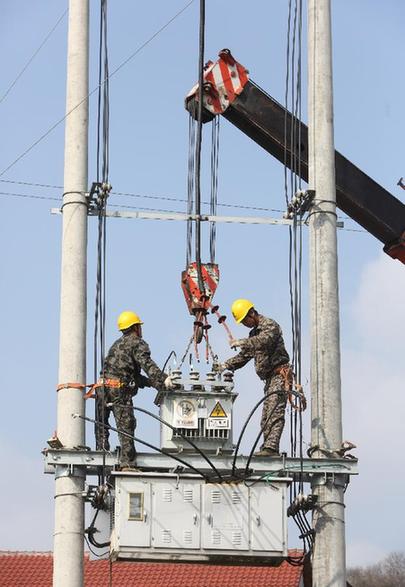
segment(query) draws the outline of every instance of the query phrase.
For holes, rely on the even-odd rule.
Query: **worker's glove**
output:
[[[212,368],[214,373],[219,373],[219,374],[226,370],[227,368],[225,363],[221,363],[215,362]]]
[[[239,348],[243,349],[244,345],[246,344],[246,340],[244,339],[231,339],[230,342],[230,347],[233,349]]]
[[[165,389],[170,391],[175,389],[176,386],[173,380],[173,376],[171,375],[170,375],[165,379],[164,384]]]

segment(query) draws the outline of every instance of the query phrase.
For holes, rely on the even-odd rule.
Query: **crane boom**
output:
[[[294,167],[304,181],[308,181],[308,128],[304,123],[300,122],[300,163],[297,159],[298,154],[292,154],[288,139],[291,135],[291,125],[298,122],[292,114],[267,93],[246,77],[241,88],[232,95],[227,88],[230,78],[234,85],[235,71],[248,73],[232,56],[228,50],[222,50],[216,63],[209,62],[205,72],[204,95],[204,122],[210,121],[216,115],[220,114],[277,159],[288,166],[294,161]],[[392,257],[405,263],[405,205],[340,153],[335,150],[336,172],[336,187],[337,205],[341,210],[384,244],[384,251]],[[196,106],[196,86],[186,98],[186,107],[194,117]],[[226,76],[226,66],[230,72],[228,80]]]

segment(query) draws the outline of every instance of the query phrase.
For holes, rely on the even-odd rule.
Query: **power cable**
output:
[[[209,481],[209,477],[199,470],[182,459],[181,459],[170,452],[153,445],[145,441],[122,430],[89,417],[78,414],[73,414],[72,417],[77,417],[84,420],[101,426],[122,435],[135,441],[154,450],[179,462],[186,467],[194,471],[199,475],[208,481]]]
[[[149,411],[142,408],[132,406],[132,409],[146,414],[168,427],[172,430],[176,432],[181,438],[187,442],[199,453],[212,469],[217,476],[219,480],[222,480],[223,478],[221,474],[209,458],[205,454],[191,439],[187,437],[183,434],[176,428],[169,423],[158,416]],[[124,405],[118,404],[114,404],[118,407],[129,407]]]
[[[4,175],[10,169],[23,158],[56,128],[73,112],[83,104],[91,96],[98,91],[99,86],[97,86],[75,106],[60,119],[53,124],[50,128],[33,143],[0,173],[0,177]],[[187,9],[195,0],[190,0],[188,3],[150,37],[143,43],[109,75],[108,79],[110,79],[137,55],[153,40]],[[103,83],[108,82],[105,79]]]
[[[160,195],[156,196],[126,192],[121,192],[111,191],[109,195],[116,196],[124,196],[134,198],[176,202],[183,203],[188,202],[188,199]],[[234,208],[259,211],[284,213],[284,211],[280,209],[269,208],[258,206],[250,206],[237,203],[230,203],[218,202],[216,206],[223,207]],[[18,185],[22,185],[55,189],[63,189],[63,186],[59,185],[52,185],[48,184],[19,181],[0,179],[0,183],[9,183]],[[207,201],[201,200],[202,204],[211,206],[211,201]],[[191,216],[192,212],[192,208],[188,212]],[[341,218],[345,217],[338,217]]]
[[[100,0],[99,56],[99,82],[97,122],[96,159],[97,179],[95,191],[98,223],[96,283],[94,329],[94,378],[95,382],[100,371],[103,381],[105,380],[104,363],[106,351],[105,344],[106,302],[106,242],[107,238],[106,223],[106,215],[107,201],[110,189],[109,182],[109,80],[107,31],[108,24],[107,0]],[[95,407],[95,416],[96,420],[101,416],[101,420],[105,421],[106,406],[105,401],[105,388],[104,383],[96,394]],[[105,479],[105,457],[106,453],[105,440],[103,435],[103,462],[102,473],[99,479],[99,484],[103,486]],[[100,369],[98,362],[98,354],[100,354]],[[95,430],[97,438],[97,424]]]
[[[265,394],[256,404],[249,414],[245,421],[243,425],[237,442],[235,446],[235,450],[232,465],[232,473],[235,473],[236,463],[237,457],[242,439],[248,424],[251,419],[258,408],[265,400],[267,396]]]
[[[21,77],[27,69],[34,59],[39,52],[46,43],[60,23],[64,18],[68,12],[68,9],[66,9],[46,36],[42,42],[15,78],[1,97],[0,100],[0,104],[2,103],[11,91]]]
[[[285,196],[287,207],[301,187],[301,112],[302,19],[302,0],[294,0],[294,8],[291,0],[289,0],[288,8],[285,95],[284,142],[284,182]],[[289,229],[289,270],[288,277],[290,296],[291,328],[292,338],[292,366],[296,380],[300,383],[302,376],[301,367],[302,343],[301,335],[302,313],[302,252],[303,246],[302,223],[303,218],[302,213],[296,213],[293,218],[293,222]],[[303,491],[303,445],[302,416],[301,411],[291,410],[290,415],[290,449],[292,457],[296,457],[298,451],[300,462],[300,471],[290,486],[290,504],[294,502],[298,493]],[[309,539],[311,530],[305,517],[298,512],[292,516],[301,533],[300,537],[303,541],[304,552],[312,550],[312,543]],[[289,97],[291,96],[291,108],[290,129],[288,125]],[[295,560],[291,559],[291,564],[303,564],[304,559]],[[288,161],[288,143],[290,147],[290,160]]]
[[[246,464],[245,470],[245,474],[248,475],[250,462],[253,456],[254,451],[255,451],[260,438],[268,422],[269,422],[275,411],[279,407],[277,402],[267,416],[266,421],[265,419],[264,425],[260,426],[260,430],[252,447],[248,458]],[[272,395],[280,393],[285,393],[283,389],[265,394],[263,401],[267,399]]]

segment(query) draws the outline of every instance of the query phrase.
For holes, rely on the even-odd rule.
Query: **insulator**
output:
[[[223,374],[223,380],[226,382],[233,382],[233,376],[234,376],[233,372],[229,371],[228,371]]]
[[[195,381],[199,380],[200,376],[199,372],[192,369],[189,374],[190,379],[194,381]]]

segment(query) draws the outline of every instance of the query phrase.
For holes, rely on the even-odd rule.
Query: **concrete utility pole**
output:
[[[59,384],[85,383],[86,373],[86,292],[87,204],[86,200],[88,165],[88,31],[89,7],[88,0],[69,0],[69,15],[67,81],[65,149],[61,286],[59,380]],[[84,473],[75,467],[58,466],[55,472],[55,517],[53,586],[58,587],[80,587],[83,583],[83,555],[84,503],[81,494],[84,488]],[[64,447],[70,448],[85,444],[84,420],[71,418],[73,413],[84,414],[83,389],[68,387],[58,392],[57,434]]]
[[[333,122],[333,107],[331,13],[330,0],[308,0],[308,58],[309,160],[309,186],[315,189],[315,199],[310,220],[311,351],[312,437],[312,446],[323,450],[314,452],[314,456],[329,456],[341,447],[342,438],[339,315],[337,259],[335,161]],[[318,497],[318,507],[314,512],[313,525],[316,532],[313,559],[313,587],[346,587],[345,538],[343,492],[344,480],[341,475],[315,475],[312,484],[312,490]]]

